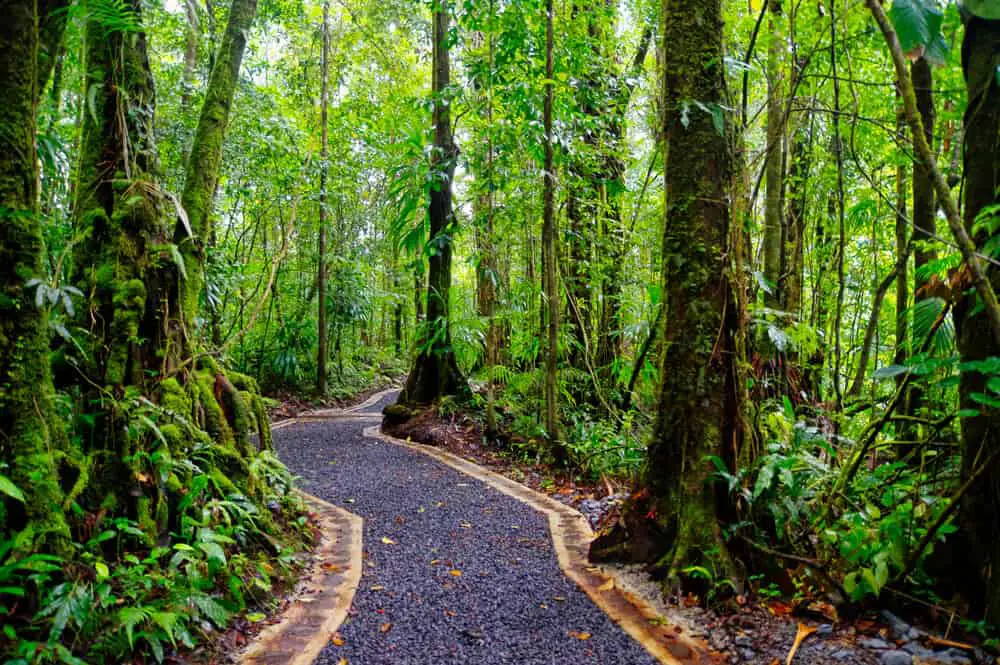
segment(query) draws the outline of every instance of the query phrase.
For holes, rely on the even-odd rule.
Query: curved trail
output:
[[[590,663],[644,665],[657,662],[565,577],[557,562],[546,518],[526,505],[420,453],[363,435],[392,395],[352,413],[374,417],[292,423],[274,432],[275,444],[283,461],[302,478],[303,490],[364,517],[364,561],[361,582],[350,613],[337,636],[316,659],[317,665],[336,665],[345,661],[351,665],[468,663],[473,664],[511,663],[537,665]]]

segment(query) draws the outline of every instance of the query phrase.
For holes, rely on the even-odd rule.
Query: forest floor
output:
[[[546,518],[529,506],[416,451],[364,435],[365,428],[379,423],[382,408],[394,401],[397,393],[389,392],[351,409],[312,412],[321,419],[295,422],[274,432],[277,451],[307,492],[364,518],[362,578],[347,619],[316,660],[317,665],[437,663],[602,663],[643,664],[657,661],[605,614],[560,570]],[[944,644],[887,612],[842,622],[815,605],[803,616],[784,601],[749,597],[717,611],[704,609],[695,598],[663,598],[658,585],[638,566],[601,567],[622,590],[653,605],[669,624],[705,643],[724,663],[784,664],[799,631],[811,631],[796,651],[794,664],[968,665],[986,661],[983,654]],[[515,461],[486,446],[470,421],[427,417],[410,427],[414,442],[433,443],[586,513],[593,524],[618,504],[621,489],[606,483],[589,484],[545,468]]]

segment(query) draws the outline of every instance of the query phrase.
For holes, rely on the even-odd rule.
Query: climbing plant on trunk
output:
[[[432,22],[433,58],[432,90],[434,143],[432,152],[429,203],[428,281],[426,291],[426,322],[417,343],[418,351],[399,399],[401,403],[429,404],[446,395],[468,393],[468,385],[458,366],[452,344],[449,318],[450,314],[451,270],[454,236],[457,226],[452,207],[452,189],[458,151],[452,133],[450,108],[449,7],[447,0],[434,3]]]

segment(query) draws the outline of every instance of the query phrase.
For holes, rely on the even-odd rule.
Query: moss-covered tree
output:
[[[38,96],[51,70],[52,53],[58,46],[63,28],[57,26],[42,40],[38,30],[60,20],[51,13],[59,7],[33,0],[17,0],[0,2],[0,45],[0,88],[6,97],[0,107],[0,295],[0,456],[10,467],[9,476],[24,494],[24,502],[8,498],[0,513],[0,523],[11,529],[31,529],[27,542],[35,547],[61,549],[68,540],[69,532],[62,511],[56,456],[66,445],[53,409],[53,386],[49,366],[47,318],[42,308],[36,305],[35,290],[44,287],[42,224],[39,213],[38,166],[35,141]]]
[[[212,358],[194,356],[181,306],[187,277],[183,259],[173,241],[177,214],[160,184],[160,170],[154,134],[155,91],[142,24],[142,4],[137,0],[129,4],[129,20],[113,24],[91,17],[86,21],[84,47],[87,76],[88,112],[83,114],[77,187],[73,215],[79,243],[75,252],[74,279],[88,300],[77,321],[87,332],[85,352],[75,359],[84,401],[98,414],[88,439],[92,447],[107,453],[93,456],[98,466],[87,489],[131,517],[151,536],[162,534],[168,526],[174,500],[178,500],[182,478],[153,478],[144,466],[152,456],[184,456],[196,445],[208,446],[212,475],[223,485],[250,494],[248,466],[255,453],[250,434],[257,433],[259,447],[269,447],[270,430],[256,386],[250,378],[225,373]],[[160,403],[165,422],[159,427],[160,437],[137,433],[135,410],[142,407],[144,395]]]
[[[726,97],[721,0],[665,0],[663,4],[665,35],[664,71],[665,207],[662,264],[662,285],[667,315],[663,331],[657,406],[642,489],[632,500],[617,528],[595,540],[590,553],[594,559],[617,558],[657,562],[673,580],[688,563],[711,559],[725,568],[729,560],[720,535],[719,492],[706,457],[715,456],[733,469],[741,448],[736,348],[738,324],[730,267],[730,198],[732,155],[722,120]],[[706,110],[693,109],[691,100],[697,100]]]
[[[184,262],[186,275],[183,281],[179,315],[183,324],[191,325],[195,322],[204,281],[205,244],[212,236],[212,206],[216,191],[222,159],[222,149],[239,80],[239,74],[249,32],[257,12],[257,0],[233,0],[225,32],[214,62],[187,166],[187,173],[181,201],[188,223],[177,224],[174,241],[180,249]]]

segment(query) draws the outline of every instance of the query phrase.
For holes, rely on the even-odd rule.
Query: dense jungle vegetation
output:
[[[405,389],[387,415],[398,424],[427,409],[474,418],[490,446],[587,477],[635,483],[620,519],[591,546],[592,559],[648,562],[665,582],[717,597],[737,588],[832,598],[847,607],[886,603],[946,608],[969,634],[992,640],[1000,611],[1000,12],[1000,0],[315,0],[0,0],[0,650],[8,663],[151,662],[209,645],[236,614],[260,622],[315,536],[289,474],[272,450],[267,409],[276,397],[346,398],[377,382],[405,376]]]

